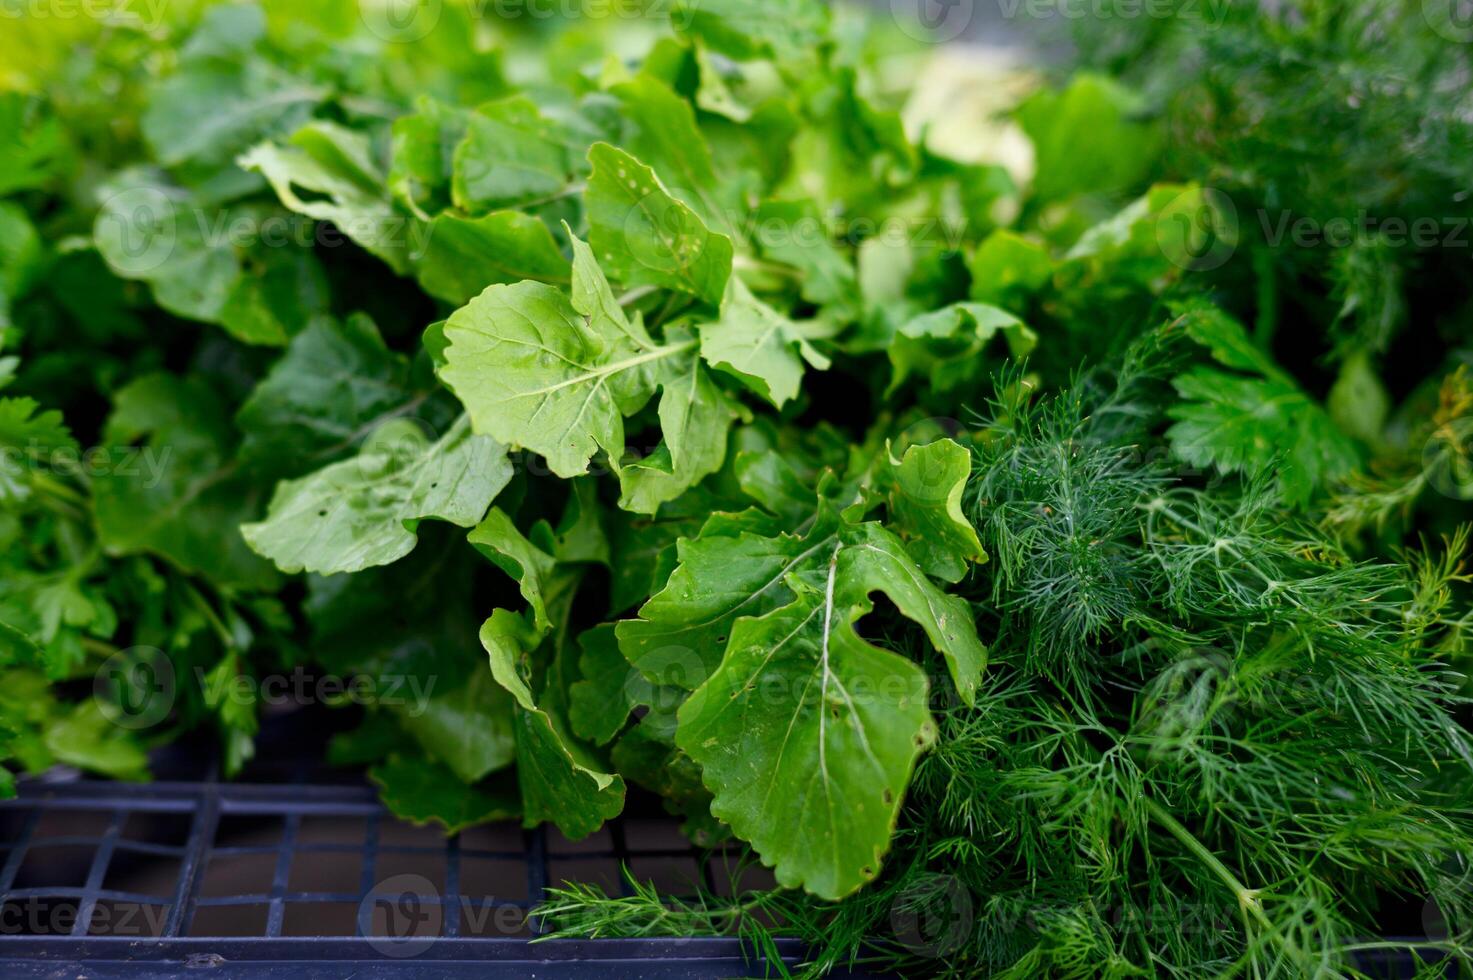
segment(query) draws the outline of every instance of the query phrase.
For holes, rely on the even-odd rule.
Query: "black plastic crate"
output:
[[[156,783],[130,784],[85,779],[68,769],[21,781],[18,797],[0,802],[0,977],[380,978],[483,977],[707,978],[772,976],[778,971],[735,938],[535,941],[542,926],[527,914],[549,886],[567,880],[598,882],[611,891],[627,888],[620,867],[677,892],[698,877],[709,887],[732,887],[722,853],[695,849],[653,799],[632,794],[627,814],[581,843],[566,840],[554,829],[525,830],[512,823],[487,825],[447,838],[434,827],[414,827],[390,815],[360,773],[328,769],[321,764],[323,740],[341,721],[331,713],[299,712],[269,721],[259,743],[259,761],[236,781],[221,781],[214,760],[186,743],[155,757]],[[802,958],[798,944],[780,941],[778,951],[790,966]]]
[[[5,938],[0,943],[0,972],[5,976],[177,976],[309,976],[527,976],[714,977],[766,975],[767,965],[747,958],[739,942],[729,939],[556,941],[533,944],[538,924],[525,915],[548,882],[596,877],[612,885],[622,863],[682,861],[712,874],[709,858],[689,848],[630,842],[627,820],[612,824],[589,842],[573,845],[552,832],[495,825],[448,838],[400,823],[385,812],[368,785],[280,785],[164,782],[140,786],[78,780],[25,783],[18,798],[0,804],[6,832],[0,878]],[[137,891],[114,881],[138,877],[164,869],[172,886]],[[353,887],[313,887],[322,874],[341,875],[355,863]],[[801,951],[790,944],[782,952],[794,963]],[[312,868],[317,857],[334,867]]]

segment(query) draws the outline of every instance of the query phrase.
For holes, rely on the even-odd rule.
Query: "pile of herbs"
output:
[[[0,754],[0,788],[59,763],[124,779],[148,779],[148,750],[201,729],[217,732],[231,773],[249,763],[271,680],[334,677],[361,720],[330,745],[334,762],[364,766],[394,813],[451,830],[511,816],[582,838],[621,812],[632,786],[660,795],[695,841],[776,877],[765,886],[674,897],[636,880],[627,898],[568,883],[542,909],[562,935],[797,935],[812,946],[811,974],[858,960],[916,975],[1345,977],[1377,947],[1473,965],[1473,746],[1464,724],[1473,394],[1466,259],[1445,236],[1393,237],[1386,218],[1454,225],[1468,216],[1468,49],[1408,4],[1302,2],[1148,21],[1135,33],[1092,22],[1070,73],[931,44],[917,25],[806,0],[684,0],[636,15],[529,16],[459,4],[182,2],[60,18],[37,6],[0,32]]]

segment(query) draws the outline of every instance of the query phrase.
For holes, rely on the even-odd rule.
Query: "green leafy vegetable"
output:
[[[575,882],[531,897],[559,936],[737,935],[770,952],[779,936],[803,941],[806,978],[862,964],[901,976],[1360,978],[1373,949],[1407,950],[1426,979],[1473,965],[1473,738],[1467,728],[1473,359],[1462,324],[1472,298],[1458,228],[1473,218],[1468,46],[1447,4],[1257,4],[1147,18],[1063,17],[1075,41],[1047,60],[932,42],[985,24],[946,4],[921,24],[812,0],[701,0],[522,19],[480,4],[312,3],[206,0],[76,18],[18,11],[0,34],[0,794],[58,764],[120,779],[148,779],[151,750],[175,738],[217,741],[225,775],[253,774],[265,719],[292,678],[322,676],[310,710],[353,709],[327,760],[364,771],[393,815],[451,833],[509,818],[586,839],[646,794],[736,869],[767,864],[767,883],[672,894],[629,871],[626,895]],[[1427,939],[1376,939],[1421,917]]]

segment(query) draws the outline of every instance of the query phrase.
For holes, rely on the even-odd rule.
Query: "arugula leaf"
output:
[[[518,662],[538,644],[539,632],[514,613],[498,609],[482,628],[480,638],[489,656],[492,674],[516,699],[517,776],[523,800],[525,825],[529,827],[551,820],[570,838],[581,840],[623,809],[625,788],[623,777],[605,771],[584,747],[573,738],[566,719],[566,710],[556,684],[548,685],[540,707],[519,671]]]
[[[869,610],[869,589],[884,589],[904,606],[912,599],[919,575],[893,539],[871,526],[849,542],[824,540],[812,579],[791,572],[792,601],[762,616],[736,620],[723,662],[680,709],[677,742],[703,768],[703,779],[714,795],[711,811],[752,844],[785,887],[801,886],[822,898],[839,899],[877,876],[916,757],[935,739],[935,727],[928,710],[928,684],[921,668],[899,656],[868,645],[853,630],[853,622]]]
[[[103,189],[104,200],[92,227],[96,247],[115,275],[149,282],[159,306],[179,316],[220,326],[245,343],[280,346],[306,322],[327,309],[327,286],[323,269],[307,249],[272,247],[270,235],[289,232],[289,216],[275,207],[252,204],[223,206],[173,185],[151,170],[130,170],[119,174]]]
[[[678,542],[679,563],[663,588],[641,607],[638,619],[621,621],[616,628],[621,650],[651,681],[692,689],[700,685],[714,672],[730,645],[734,625],[743,618],[760,617],[792,600],[797,583],[815,581],[836,546],[840,549],[863,548],[885,555],[892,566],[892,578],[872,587],[883,589],[904,615],[916,622],[944,655],[961,698],[970,703],[986,658],[966,603],[935,588],[905,552],[900,540],[877,523],[855,523],[835,513],[831,503],[821,502],[817,511],[810,513],[806,535],[783,533],[774,518],[755,512],[712,516],[697,538]]]
[[[756,243],[764,256],[793,267],[801,273],[800,291],[803,298],[819,306],[830,307],[841,320],[851,319],[858,313],[860,301],[857,273],[852,259],[836,247],[826,234],[826,224],[813,201],[805,199],[793,200],[771,200],[763,202],[753,214],[757,230]]]
[[[733,185],[718,180],[710,150],[699,128],[691,104],[658,79],[643,73],[631,81],[614,86],[610,92],[619,100],[623,127],[619,141],[622,150],[657,174],[672,196],[690,207],[704,226],[733,238],[733,218],[740,199],[732,193]]]
[[[463,416],[434,444],[415,423],[405,419],[382,427],[366,442],[357,457],[330,465],[307,476],[278,484],[264,521],[241,525],[241,534],[255,552],[273,561],[282,571],[332,574],[392,563],[410,552],[416,544],[415,523],[426,518],[436,518],[466,527],[476,523],[511,478],[513,470],[504,446],[489,438],[472,434],[468,420]]]
[[[784,58],[815,47],[827,36],[831,17],[828,6],[818,0],[723,0],[719,4],[706,0],[677,0],[670,12],[671,22],[680,33],[699,38],[714,50],[738,59],[750,59],[774,54]]]
[[[738,377],[749,387],[779,408],[798,393],[802,378],[804,361],[821,370],[829,368],[830,360],[814,348],[800,327],[754,296],[739,278],[733,277],[728,283],[719,320],[700,326],[701,355],[712,366]]]
[[[524,94],[484,104],[465,118],[465,135],[454,150],[452,196],[457,207],[472,214],[549,200],[566,192],[575,179],[588,171],[582,152],[600,134],[587,123],[569,115],[556,120],[541,112],[536,102]]]
[[[445,766],[462,782],[475,783],[490,773],[510,765],[516,760],[512,727],[512,702],[506,691],[484,670],[472,670],[463,683],[449,690],[434,692],[431,696],[396,707],[395,713],[404,732],[413,737],[427,754]]]
[[[1120,211],[1086,230],[1064,256],[1063,272],[1082,281],[1105,283],[1118,292],[1133,283],[1158,294],[1198,263],[1215,260],[1214,248],[1232,244],[1233,229],[1217,211],[1215,200],[1194,184],[1158,184]]]
[[[451,770],[431,760],[411,755],[396,754],[369,770],[369,778],[378,786],[385,805],[399,818],[418,825],[436,822],[442,825],[447,836],[476,825],[516,817],[521,811],[515,786],[507,779],[494,780],[487,786],[473,786],[459,780]]]
[[[311,627],[311,648],[322,667],[341,675],[361,675],[385,692],[393,691],[415,703],[436,693],[457,689],[480,663],[480,649],[475,634],[482,618],[473,591],[475,572],[482,563],[464,543],[464,530],[432,521],[419,527],[420,544],[406,557],[390,565],[373,567],[350,575],[309,576],[303,610]]]
[[[607,622],[582,633],[577,642],[581,651],[579,667],[582,678],[570,687],[570,720],[576,735],[598,745],[607,744],[622,730],[635,706],[630,696],[631,666],[620,651],[614,625]]]
[[[660,381],[662,391],[658,411],[663,440],[649,455],[637,460],[625,460],[616,468],[621,487],[620,507],[641,513],[654,514],[661,504],[673,500],[720,467],[725,458],[728,430],[740,411],[693,355],[663,374]],[[688,335],[671,329],[666,339],[678,344]]]
[[[261,142],[238,158],[243,169],[259,172],[267,179],[283,204],[292,211],[333,224],[356,243],[385,261],[397,274],[408,274],[424,253],[423,228],[418,219],[396,206],[387,189],[387,175],[375,160],[367,137],[329,121],[308,123],[293,134],[286,146]],[[304,200],[297,192],[297,187],[311,194],[311,200]]]
[[[555,600],[557,591],[568,584],[555,574],[557,559],[521,534],[507,515],[498,508],[493,508],[468,536],[470,543],[518,583],[519,590],[532,611],[535,628],[541,633],[551,630],[553,625],[548,609],[549,603]]]
[[[1007,229],[997,229],[981,242],[969,262],[971,300],[1011,309],[1019,309],[1023,301],[1047,283],[1053,272],[1053,262],[1044,246]]]
[[[711,513],[722,508],[720,499],[701,484],[659,507],[653,515],[635,514],[620,510],[613,515],[609,538],[611,580],[610,614],[620,613],[647,598],[661,587],[676,563],[675,553],[678,538],[695,536]]]
[[[1037,344],[1037,334],[1011,314],[991,305],[973,302],[959,302],[911,318],[901,325],[889,348],[893,373],[888,391],[892,393],[913,373],[924,373],[935,390],[947,392],[976,379],[983,369],[982,352],[994,336],[1002,335],[1013,358],[1026,356]]]
[[[236,413],[235,423],[243,435],[241,457],[295,474],[350,450],[377,427],[403,411],[414,396],[409,387],[409,365],[405,358],[389,350],[371,318],[357,313],[340,323],[328,317],[316,318],[292,340],[285,354],[278,360]]]
[[[568,631],[568,617],[580,575],[579,563],[602,558],[603,548],[590,548],[586,516],[592,512],[577,494],[571,497],[558,535],[543,521],[533,526],[530,539],[522,535],[506,515],[495,509],[470,536],[471,542],[516,581],[530,608],[530,617],[499,608],[481,625],[480,640],[489,657],[490,676],[515,699],[513,725],[516,741],[517,773],[528,827],[550,820],[572,838],[585,837],[623,809],[624,785],[621,777],[608,771],[575,736],[569,720]]]
[[[890,525],[906,540],[906,548],[916,562],[927,574],[948,582],[959,582],[965,574],[969,562],[985,562],[987,557],[974,529],[962,512],[961,501],[971,469],[971,455],[964,447],[948,438],[927,444],[909,446],[900,459],[889,458],[889,488],[887,505]]]
[[[260,8],[242,3],[211,7],[181,53],[181,69],[162,81],[153,91],[141,121],[143,132],[158,161],[165,165],[224,166],[254,142],[288,134],[307,121],[317,105],[329,95],[328,89],[310,83],[255,54],[265,34],[265,20]]]
[[[625,454],[624,417],[638,411],[662,385],[661,415],[670,461],[663,474],[650,474],[648,465],[626,477],[629,505],[651,509],[717,468],[730,415],[718,390],[707,382],[696,359],[695,339],[672,333],[663,344],[652,340],[637,313],[631,320],[619,305],[587,245],[575,239],[571,299],[549,285],[527,282],[489,288],[446,322],[445,335],[449,342],[441,375],[462,400],[477,428],[509,444],[525,446],[544,455],[554,473],[567,477],[586,472],[591,458],[600,448],[617,467]]]
[[[714,305],[719,304],[731,273],[734,250],[730,237],[710,229],[690,207],[671,194],[652,169],[624,151],[600,141],[587,152],[592,169],[584,199],[589,225],[589,243],[601,262],[615,278],[629,286],[647,285],[682,291]]]
[[[159,374],[142,375],[117,392],[104,432],[108,464],[94,479],[93,488],[98,535],[103,546],[112,554],[156,553],[186,571],[204,574],[219,585],[268,591],[276,588],[281,580],[273,567],[250,550],[237,530],[260,506],[264,490],[235,462],[228,420],[215,392],[200,378]]]
[[[432,213],[442,212],[449,206],[454,153],[466,130],[468,114],[458,107],[444,104],[429,96],[421,96],[415,100],[415,111],[395,118],[391,128],[391,150],[387,184],[395,201],[424,221],[430,221]]]
[[[1037,160],[1033,192],[1042,201],[1056,201],[1085,192],[1120,193],[1142,179],[1159,150],[1161,135],[1158,127],[1136,119],[1143,114],[1140,98],[1107,76],[1080,72],[1062,92],[1044,90],[1033,95],[1017,110],[1018,121],[1034,145]]]
[[[498,211],[473,219],[446,213],[435,217],[426,230],[424,254],[418,273],[420,283],[427,292],[450,303],[463,304],[479,294],[486,286],[530,280],[562,284],[570,281],[570,267],[542,220],[516,211]]]

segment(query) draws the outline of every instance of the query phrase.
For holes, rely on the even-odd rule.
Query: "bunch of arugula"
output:
[[[1211,168],[1188,156],[1155,89],[1085,72],[993,116],[927,113],[950,80],[912,34],[815,1],[675,4],[667,19],[486,20],[454,2],[407,26],[370,4],[261,2],[168,9],[161,23],[22,20],[0,40],[0,120],[14,137],[0,156],[0,449],[2,778],[61,762],[124,778],[147,778],[147,748],[207,724],[220,730],[231,772],[251,759],[262,679],[294,670],[351,678],[368,701],[360,726],[333,740],[333,760],[365,766],[396,814],[453,830],[511,816],[582,838],[622,811],[629,783],[660,795],[693,837],[772,867],[778,887],[680,901],[636,882],[630,899],[570,885],[543,910],[566,933],[800,935],[814,945],[813,974],[853,958],[958,975],[1335,974],[1406,895],[1431,902],[1447,932],[1425,948],[1467,956],[1473,756],[1459,718],[1464,609],[1458,516],[1473,399],[1454,352],[1411,385],[1398,412],[1364,410],[1376,344],[1355,346],[1328,401],[1273,329],[1273,298],[1260,243],[1238,249]],[[1345,308],[1320,331],[1337,352],[1367,301],[1332,283]],[[933,937],[907,929],[941,903],[958,924]],[[941,148],[1028,144],[1033,163]]]

